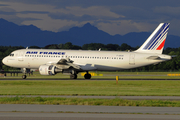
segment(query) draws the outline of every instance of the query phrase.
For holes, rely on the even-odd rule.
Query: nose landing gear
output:
[[[22,79],[26,79],[27,77],[27,75],[25,74],[30,73],[30,69],[24,68],[22,68],[21,70],[23,74],[24,72],[24,75],[22,75]]]
[[[28,77],[26,75],[22,75],[22,79],[26,79]]]

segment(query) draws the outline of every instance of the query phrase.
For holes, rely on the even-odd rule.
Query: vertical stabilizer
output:
[[[162,54],[162,53],[164,46],[168,31],[169,27],[169,24],[171,23],[160,23],[159,25],[149,37],[138,50],[137,50],[134,52],[153,53]]]

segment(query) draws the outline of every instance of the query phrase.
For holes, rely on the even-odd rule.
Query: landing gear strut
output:
[[[91,74],[88,73],[88,70],[87,72],[84,76],[85,79],[91,79]]]
[[[71,74],[70,77],[72,79],[77,79],[77,74]]]
[[[30,69],[24,68],[20,69],[23,71],[21,72],[25,74],[23,76],[22,74],[22,79],[26,79],[27,77],[26,73],[30,73]]]
[[[77,79],[77,74],[78,72],[73,69],[71,69],[71,70],[70,74],[71,72],[70,79]]]

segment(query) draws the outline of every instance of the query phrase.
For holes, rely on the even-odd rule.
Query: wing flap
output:
[[[76,69],[80,69],[80,66],[73,64],[74,61],[73,61],[68,58],[66,59],[60,59],[57,63],[57,65],[67,65]]]

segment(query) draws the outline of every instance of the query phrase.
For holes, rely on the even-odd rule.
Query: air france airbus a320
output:
[[[26,71],[29,69],[39,69],[40,75],[54,75],[58,73],[69,74],[71,79],[77,79],[77,74],[80,72],[86,72],[84,76],[85,79],[90,79],[92,75],[87,72],[89,71],[114,71],[118,70],[135,68],[152,64],[154,64],[165,61],[170,60],[172,56],[162,54],[169,27],[169,23],[161,23],[138,50],[130,52],[112,51],[99,51],[77,50],[69,50],[35,49],[23,49],[14,51],[8,56],[4,58],[2,62],[6,65],[13,67],[22,68]],[[26,73],[22,77],[24,80],[26,77]]]

